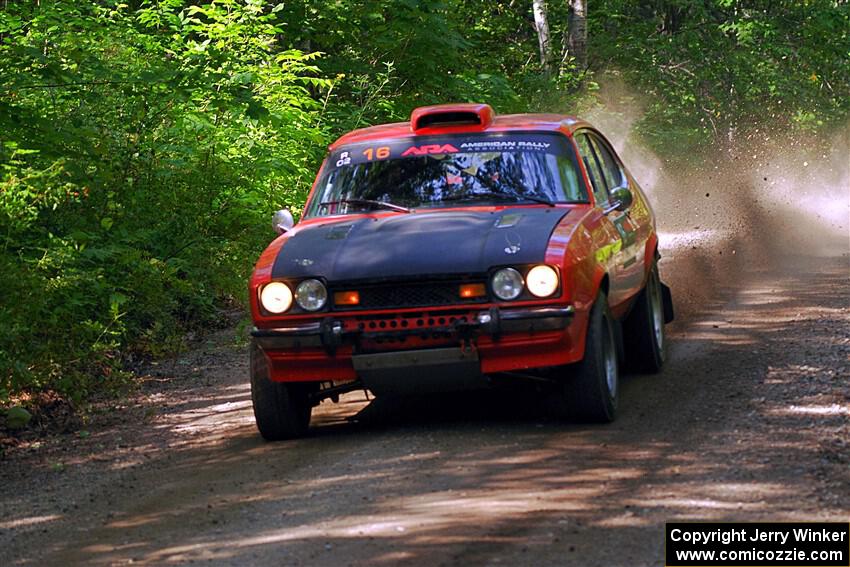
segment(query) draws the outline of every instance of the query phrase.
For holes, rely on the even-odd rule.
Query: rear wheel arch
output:
[[[654,260],[650,267],[644,287],[638,295],[632,310],[622,324],[625,361],[631,369],[639,372],[656,373],[660,371],[666,359],[666,342],[664,327],[665,321],[663,291],[658,272],[657,265]]]
[[[657,235],[654,231],[647,241],[644,253],[644,286],[654,263],[658,261],[661,257],[658,248],[658,239]]]
[[[605,293],[606,297],[608,295],[610,290],[610,286],[609,275],[606,273],[604,273],[597,287],[597,291],[595,295],[598,295],[600,291]]]

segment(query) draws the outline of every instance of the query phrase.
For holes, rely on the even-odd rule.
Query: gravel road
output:
[[[663,564],[663,523],[675,520],[848,520],[850,509],[850,274],[847,255],[765,261],[763,253],[727,240],[721,245],[703,246],[704,238],[683,233],[668,238],[661,269],[678,302],[678,320],[669,328],[672,341],[669,364],[659,376],[627,376],[621,392],[621,418],[609,426],[565,424],[544,417],[540,395],[513,391],[411,400],[366,400],[364,393],[348,393],[339,404],[323,403],[314,414],[314,431],[308,439],[270,444],[262,441],[254,428],[248,388],[246,346],[234,345],[234,329],[209,337],[180,358],[153,366],[140,394],[88,426],[86,435],[66,435],[14,452],[0,463],[0,565],[368,565],[513,565],[652,566]]]

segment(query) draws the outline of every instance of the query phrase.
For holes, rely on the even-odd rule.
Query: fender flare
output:
[[[644,280],[643,285],[646,285],[646,278],[648,277],[653,261],[660,259],[660,254],[658,251],[658,239],[657,234],[654,230],[647,240],[644,253]]]
[[[645,263],[644,286],[649,275],[653,260],[654,261],[660,260],[661,256],[658,250],[658,239],[657,235],[654,231],[647,242],[645,253]],[[673,321],[675,317],[671,289],[663,282],[659,280],[662,294],[662,301],[664,312],[664,322],[669,323]]]

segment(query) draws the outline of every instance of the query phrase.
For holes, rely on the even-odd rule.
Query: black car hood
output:
[[[402,277],[407,278],[432,274],[462,274],[485,273],[493,266],[530,264],[543,262],[551,233],[567,212],[563,209],[520,207],[495,211],[450,211],[406,214],[335,221],[301,228],[286,241],[276,259],[272,274],[274,278],[322,277],[332,282]]]

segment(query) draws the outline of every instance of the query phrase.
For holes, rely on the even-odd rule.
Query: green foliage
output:
[[[314,65],[315,55],[279,46],[277,17],[259,2],[213,2],[191,6],[169,0],[143,3],[137,12],[117,2],[70,2],[13,3],[0,13],[0,204],[0,287],[4,296],[0,320],[0,387],[10,391],[50,387],[80,398],[103,386],[121,365],[120,351],[159,353],[189,326],[215,323],[218,303],[229,297],[241,298],[251,263],[267,238],[268,213],[276,206],[297,206],[303,199],[303,188],[328,139],[327,129],[317,126],[319,105],[312,93],[330,86]]]
[[[850,4],[833,0],[781,1],[747,0],[673,0],[639,3],[620,0],[603,0],[590,15],[593,56],[622,71],[629,82],[649,96],[650,104],[642,128],[647,137],[665,153],[692,153],[694,146],[712,144],[729,145],[767,130],[816,129],[844,126],[850,107]]]

